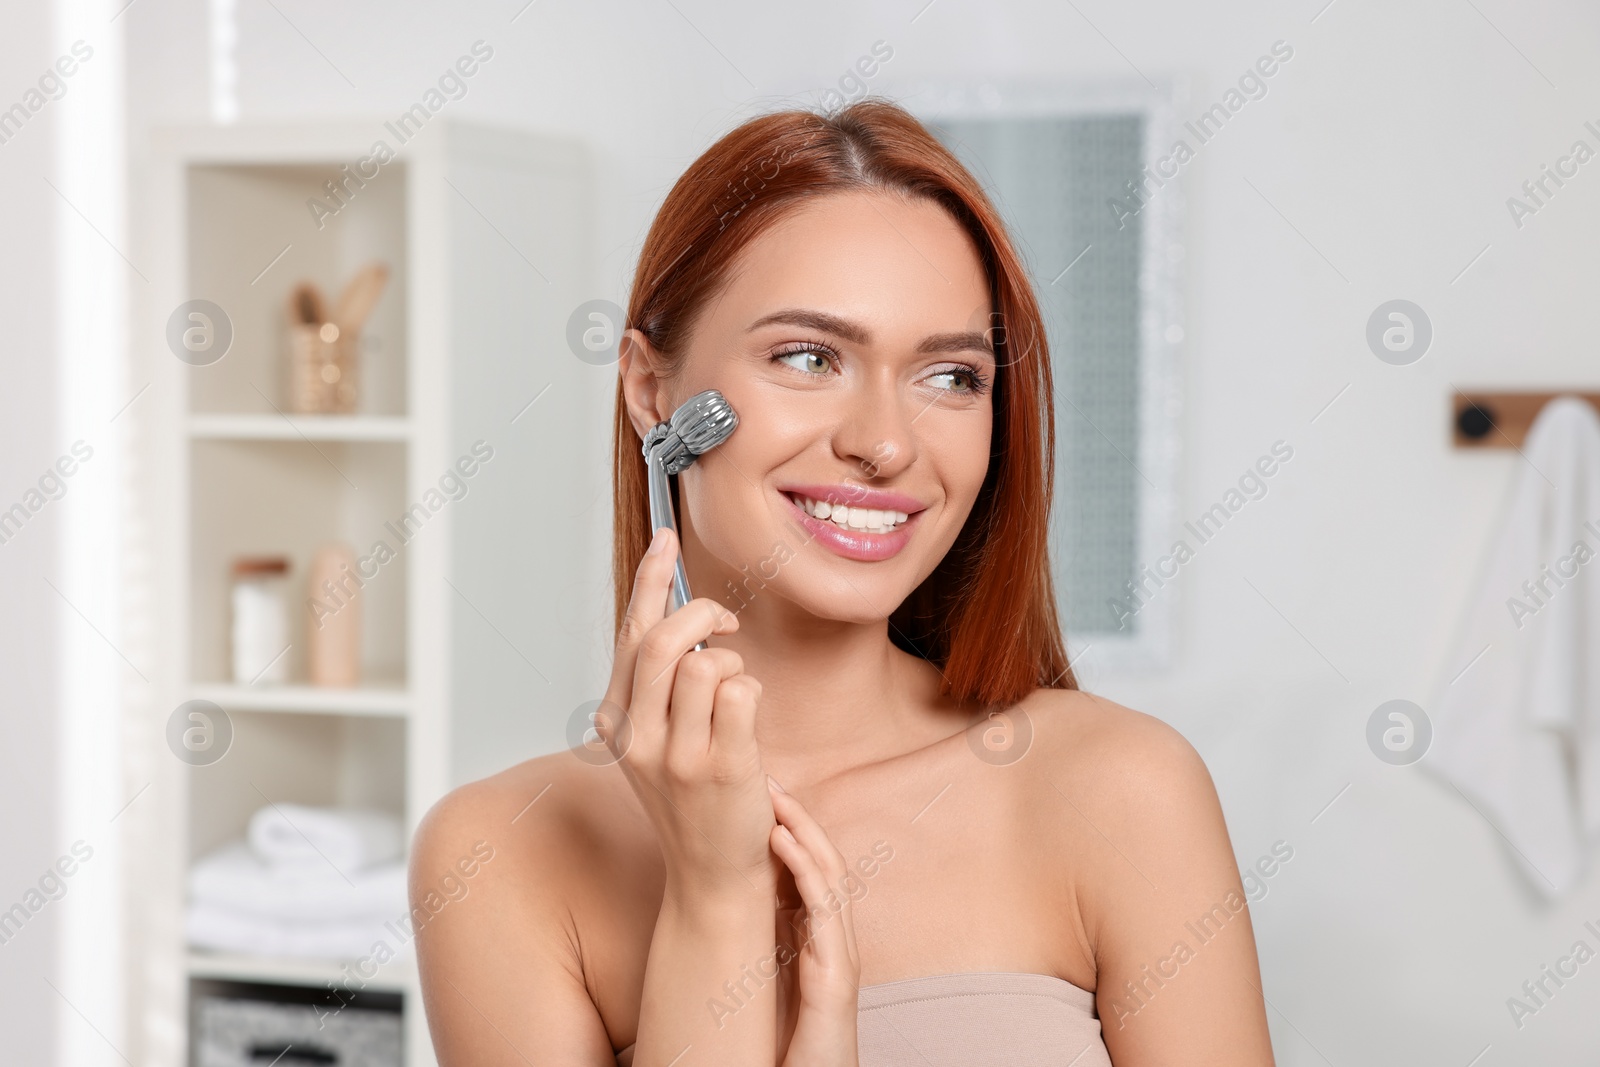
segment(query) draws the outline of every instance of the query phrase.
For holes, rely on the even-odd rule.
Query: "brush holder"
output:
[[[317,323],[289,323],[290,409],[300,414],[350,414],[355,413],[357,400],[357,333],[342,329],[332,322]]]

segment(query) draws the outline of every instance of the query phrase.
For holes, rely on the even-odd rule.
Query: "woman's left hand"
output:
[[[860,964],[854,935],[849,886],[853,879],[842,855],[803,805],[768,776],[769,790],[778,824],[772,832],[771,846],[791,874],[802,903],[799,908],[779,909],[779,924],[790,952],[781,957],[789,962],[779,971],[786,976],[791,965],[795,979],[779,983],[779,1034],[788,1036],[781,1067],[857,1067],[857,1013]]]

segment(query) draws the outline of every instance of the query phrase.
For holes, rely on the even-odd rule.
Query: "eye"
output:
[[[794,345],[785,350],[779,350],[773,354],[772,360],[783,362],[801,372],[810,375],[819,375],[829,370],[833,364],[833,358],[830,350],[814,344]]]
[[[954,393],[976,396],[982,395],[989,389],[989,383],[975,367],[963,365],[957,367],[937,372],[929,376],[927,381],[946,384],[937,384],[938,388]]]

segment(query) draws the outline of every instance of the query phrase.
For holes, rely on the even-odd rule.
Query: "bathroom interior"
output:
[[[336,1063],[425,1067],[436,1063],[421,1002],[405,864],[418,820],[456,785],[583,743],[612,657],[611,437],[618,334],[641,241],[671,184],[719,135],[759,113],[885,97],[906,106],[978,175],[1021,243],[1051,337],[1057,431],[1051,565],[1070,657],[1081,687],[1165,720],[1201,753],[1221,799],[1254,926],[1274,1058],[1281,1065],[1580,1065],[1600,1043],[1600,434],[1600,353],[1593,328],[1600,207],[1600,10],[1571,0],[1375,6],[1354,0],[825,3],[798,9],[717,0],[314,4],[301,0],[48,0],[8,11],[0,57],[0,188],[8,209],[0,304],[12,329],[0,399],[0,811],[0,1020],[9,1062],[77,1067],[204,1067],[272,1061],[272,1034],[341,1014]],[[471,893],[466,869],[438,886],[441,908]]]

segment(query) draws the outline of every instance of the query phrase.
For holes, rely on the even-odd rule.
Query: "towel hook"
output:
[[[1557,396],[1577,396],[1600,410],[1600,393],[1568,391],[1556,392],[1520,392],[1493,390],[1452,389],[1452,434],[1455,446],[1470,448],[1520,448],[1531,426],[1544,406]]]
[[[1481,404],[1472,403],[1461,410],[1457,417],[1457,426],[1461,434],[1468,439],[1478,440],[1488,435],[1495,428],[1494,410]]]

